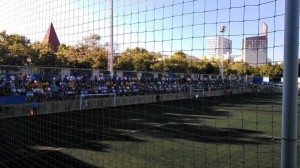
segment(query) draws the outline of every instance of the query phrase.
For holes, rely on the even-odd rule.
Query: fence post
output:
[[[114,48],[113,33],[113,24],[114,26],[113,21],[113,0],[110,0],[110,56],[108,60],[109,60],[109,67],[108,67],[109,69],[111,78],[112,78],[114,74],[113,67],[114,52]]]
[[[298,109],[297,105],[298,97],[297,85],[298,71],[298,56],[299,34],[299,0],[285,0],[285,11],[284,44],[284,73],[283,97],[282,104],[283,102],[282,110],[282,114],[281,153],[281,168],[297,168],[297,124],[298,116],[297,118]]]

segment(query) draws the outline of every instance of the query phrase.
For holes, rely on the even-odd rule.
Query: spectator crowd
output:
[[[189,92],[191,88],[209,90],[223,90],[227,92],[235,88],[245,87],[245,81],[243,77],[230,78],[228,77],[223,80],[220,78],[212,78],[196,76],[192,77],[161,77],[157,78],[151,77],[133,77],[129,76],[119,77],[115,75],[112,79],[109,75],[102,75],[93,77],[88,75],[73,75],[62,78],[58,75],[46,75],[32,76],[24,74],[0,74],[0,96],[26,96],[27,102],[38,101],[70,100],[74,99],[76,95],[89,94],[99,94],[114,93],[118,96],[145,95],[146,94],[155,94],[176,93]]]

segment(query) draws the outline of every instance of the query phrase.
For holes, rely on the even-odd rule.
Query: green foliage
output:
[[[115,68],[121,70],[125,70],[132,71],[134,70],[133,61],[131,53],[131,50],[127,48],[125,51],[126,52],[123,52],[121,56],[117,61],[115,65]]]
[[[234,62],[229,64],[228,65],[227,72],[228,76],[229,74],[244,75],[249,75],[251,74],[250,70],[251,72],[251,66],[250,68],[249,64],[245,63],[240,63]]]
[[[163,67],[163,71],[165,72],[172,71],[174,73],[184,73],[189,72],[193,69],[194,72],[196,70],[193,67],[189,66],[189,61],[186,57],[186,55],[185,53],[181,51],[178,51],[174,53],[175,54],[170,57],[172,58],[165,58],[162,60],[164,65],[162,66],[160,65],[159,67]]]
[[[26,61],[30,54],[30,46],[29,48],[30,41],[24,36],[19,35],[15,34],[9,35],[4,31],[3,30],[0,34],[0,52],[1,58],[0,60],[1,64],[18,65],[23,65]]]
[[[185,57],[187,56],[184,52],[180,51],[176,51],[178,52],[175,52],[173,56],[171,58],[170,70],[171,70],[176,73],[186,73],[187,71],[188,63],[188,59]]]
[[[251,75],[252,74],[256,76],[268,76],[272,78],[275,77],[282,77],[283,75],[283,64],[277,64],[275,65],[268,64],[259,66],[253,67],[251,67],[252,69]]]
[[[213,64],[209,62],[207,62],[205,66],[205,69],[204,73],[207,74],[214,74],[216,72],[217,68],[218,67],[213,66]]]
[[[65,67],[72,67],[72,62],[74,62],[74,59],[76,55],[75,52],[75,48],[71,46],[66,46],[65,44],[61,44],[58,48],[57,52],[56,53],[60,66]]]
[[[30,64],[38,66],[48,66],[71,67],[82,68],[107,69],[108,56],[107,43],[103,45],[100,43],[101,37],[95,33],[83,38],[83,42],[73,45],[69,45],[61,44],[58,48],[57,52],[52,51],[51,47],[47,44],[38,42],[31,43],[25,36],[14,34],[9,35],[3,30],[0,34],[0,64],[13,65],[28,65],[27,58],[31,58],[32,62]],[[138,48],[131,49],[127,48],[121,55],[114,64],[115,69],[131,71],[149,71],[166,72],[171,71],[174,73],[188,73],[211,74],[220,74],[220,69],[221,61],[217,59],[202,59],[198,61],[192,60],[187,58],[187,54],[182,51],[177,51],[172,55],[170,57],[156,53],[150,53],[145,48]],[[240,75],[268,76],[273,77],[281,77],[283,73],[283,64],[272,65],[270,64],[259,66],[251,66],[245,63],[228,62],[224,61],[224,71],[225,75],[235,74]]]
[[[181,60],[185,60],[187,55],[188,54],[183,53],[185,52],[180,51],[176,51],[173,56],[172,58],[174,59]]]
[[[92,34],[87,37],[83,38],[84,43],[81,43],[80,46],[82,46],[86,47],[91,50],[97,48],[101,47],[100,46],[99,41],[100,43],[101,37],[99,35],[95,34]]]
[[[272,76],[275,77],[282,77],[283,75],[283,64],[278,64],[274,65],[273,69],[272,73],[273,71]]]
[[[200,63],[193,61],[188,61],[188,67],[187,71],[190,73],[196,73],[201,74],[202,72],[201,73],[201,68],[200,67],[202,66],[198,65]]]
[[[158,61],[153,65],[152,70],[156,72],[164,72],[165,70],[165,63],[162,61]]]
[[[150,71],[152,70],[154,65],[156,62],[155,56],[154,55],[149,53],[146,49],[139,48],[131,49],[127,48],[122,54],[120,58],[118,60],[115,66],[118,69],[126,70],[131,71],[133,70],[138,71]]]
[[[56,66],[57,61],[57,57],[54,52],[51,48],[49,44],[47,43],[42,43],[36,42],[31,45],[31,55],[32,62],[34,65],[45,66]]]

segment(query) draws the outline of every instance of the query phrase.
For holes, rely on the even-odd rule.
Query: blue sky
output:
[[[262,22],[266,22],[269,26],[268,57],[275,61],[283,61],[283,44],[284,0],[158,0],[114,0],[114,40],[117,45],[117,52],[121,52],[127,48],[142,47],[155,52],[159,52],[165,54],[170,54],[176,51],[181,50],[190,55],[200,57],[206,54],[206,40],[208,36],[213,36],[221,34],[218,31],[220,25],[225,25],[227,29],[224,36],[232,40],[234,53],[241,53],[242,39],[245,37],[260,35]],[[0,30],[5,30],[9,33],[16,33],[27,36],[31,41],[41,41],[50,23],[52,21],[61,42],[62,43],[71,44],[75,44],[79,42],[85,37],[92,33],[99,34],[102,38],[102,43],[109,42],[110,33],[109,28],[110,24],[109,15],[109,0],[45,0],[41,1],[31,0],[22,1],[16,0],[1,0],[0,5]]]

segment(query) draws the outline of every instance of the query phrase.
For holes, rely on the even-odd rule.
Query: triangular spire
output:
[[[53,51],[57,51],[58,47],[60,44],[60,42],[59,41],[56,33],[52,23],[51,23],[44,38],[43,43],[49,43]]]

